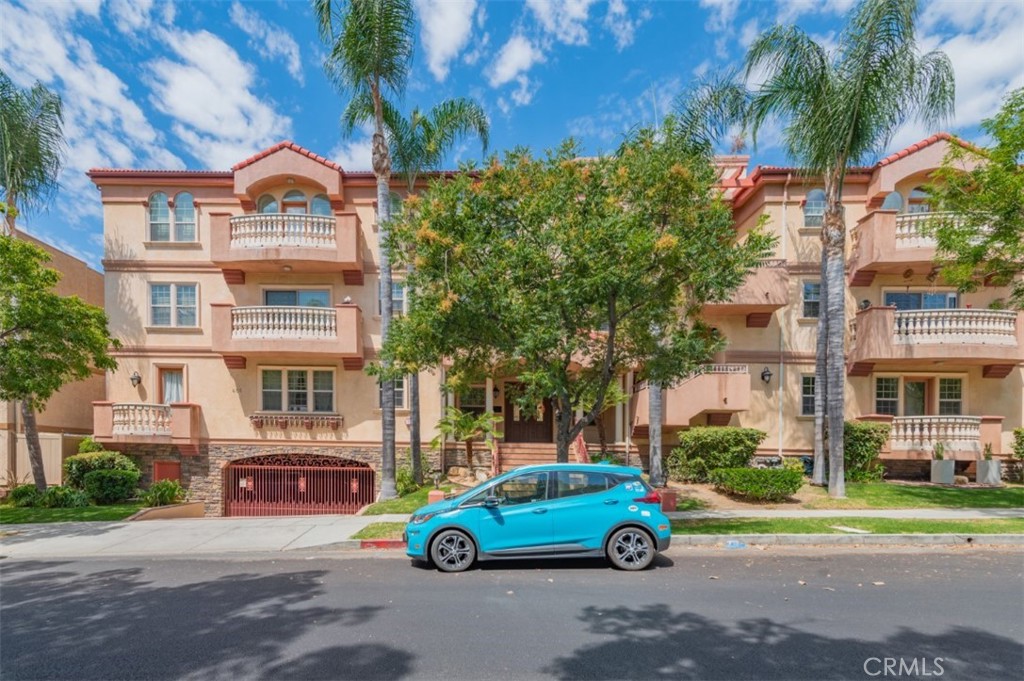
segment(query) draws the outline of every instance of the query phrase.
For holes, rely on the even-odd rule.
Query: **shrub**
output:
[[[99,504],[109,504],[123,502],[135,494],[140,475],[137,470],[100,469],[87,472],[84,478],[84,489],[89,498]]]
[[[850,482],[869,482],[882,480],[884,471],[879,458],[881,450],[890,435],[891,428],[889,424],[872,422],[846,421],[844,429],[844,466],[846,480]]]
[[[97,442],[90,436],[86,436],[80,443],[78,449],[78,454],[101,452],[105,450],[102,444]]]
[[[801,472],[792,468],[770,469],[736,468],[721,468],[710,471],[709,478],[718,490],[760,501],[780,501],[786,499],[799,490],[803,483],[803,476]]]
[[[747,466],[756,451],[757,446],[765,439],[766,433],[756,429],[732,427],[698,427],[679,433],[679,444],[668,456],[668,473],[671,478],[683,482],[709,482],[709,471],[719,468],[733,468]]]
[[[164,479],[153,483],[140,497],[145,505],[151,507],[169,505],[184,502],[188,497],[188,491],[183,488],[177,480]]]
[[[15,487],[11,490],[8,499],[15,507],[32,507],[36,506],[41,495],[34,484],[23,484]]]
[[[1020,482],[1024,482],[1024,428],[1018,428],[1013,431],[1014,438],[1013,451],[1009,463],[1009,476],[1011,481]]]
[[[419,487],[415,482],[412,470],[409,466],[400,467],[396,472],[396,490],[399,496],[404,496],[416,491]]]
[[[79,508],[89,506],[89,500],[87,496],[83,491],[64,486],[50,486],[38,499],[36,506],[46,508]]]
[[[88,473],[99,470],[118,470],[139,473],[138,467],[131,459],[121,453],[106,451],[99,451],[75,455],[67,458],[63,463],[65,485],[78,489],[84,489],[84,478]]]

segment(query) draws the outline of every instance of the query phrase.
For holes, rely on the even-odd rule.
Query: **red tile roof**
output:
[[[975,149],[974,146],[954,136],[947,132],[940,132],[890,155],[878,162],[877,167],[885,166],[905,157],[917,151],[942,140],[958,144],[968,149]]]
[[[232,167],[232,171],[236,171],[249,165],[282,149],[289,149],[301,154],[330,168],[338,171],[342,171],[341,166],[335,162],[325,158],[305,148],[300,146],[289,140],[285,140],[257,153]]]

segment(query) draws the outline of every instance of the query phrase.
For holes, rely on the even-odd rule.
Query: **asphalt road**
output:
[[[258,556],[191,559],[0,560],[0,676],[4,679],[466,679],[881,679],[906,678],[1004,680],[1024,678],[1024,561],[1018,551],[971,548],[951,552],[913,551],[879,554],[854,549],[672,550],[644,573],[613,572],[600,561],[547,563],[497,563],[456,576],[414,566],[397,553],[309,554],[281,561]]]

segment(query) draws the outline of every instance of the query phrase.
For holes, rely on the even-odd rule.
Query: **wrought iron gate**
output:
[[[373,502],[375,491],[374,470],[365,464],[333,457],[294,455],[274,455],[249,458],[228,464],[224,474],[225,516],[270,516],[354,513],[364,506]]]

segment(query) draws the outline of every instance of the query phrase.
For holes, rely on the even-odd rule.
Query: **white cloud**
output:
[[[631,18],[625,0],[610,0],[608,10],[603,22],[604,27],[611,33],[615,40],[617,50],[621,51],[633,43],[636,30],[640,25],[650,19],[652,15],[649,9],[645,7],[637,14],[636,18]]]
[[[278,114],[267,101],[253,94],[254,69],[240,58],[236,51],[221,39],[205,30],[191,33],[180,31],[162,31],[163,40],[181,60],[162,58],[151,61],[146,66],[152,80],[151,102],[154,107],[174,119],[172,130],[185,144],[191,154],[212,168],[227,168],[259,149],[269,146],[290,134],[291,120],[286,116]]]
[[[539,87],[539,83],[534,85],[526,75],[521,75],[516,78],[518,87],[511,92],[511,97],[514,104],[518,106],[525,106],[530,104],[536,92]]]
[[[736,16],[739,3],[739,0],[700,0],[700,7],[710,10],[711,15],[706,23],[707,30],[716,33],[724,32],[731,28],[731,26]]]
[[[801,16],[808,13],[844,15],[853,8],[858,0],[799,0],[777,0],[777,15],[774,23],[783,24],[792,23]],[[966,2],[962,3],[969,6],[976,3]]]
[[[372,135],[373,129],[371,125],[366,124],[361,126],[359,134],[355,139],[342,140],[329,152],[329,157],[338,163],[346,171],[372,170]]]
[[[740,32],[739,43],[745,48],[749,47],[759,34],[759,27],[757,18],[752,18],[743,25]]]
[[[127,35],[133,35],[148,27],[151,21],[151,14],[154,4],[153,0],[109,0],[109,13],[112,17],[118,30]]]
[[[230,15],[231,21],[249,36],[249,46],[267,59],[282,58],[289,73],[299,84],[304,85],[304,76],[299,46],[288,32],[280,26],[267,21],[255,10],[248,9],[236,0],[231,6]]]
[[[587,21],[590,7],[595,0],[527,0],[526,4],[544,31],[560,42],[570,45],[584,45],[588,43]]]
[[[490,32],[485,32],[475,43],[472,49],[465,54],[463,58],[464,63],[468,65],[475,65],[485,54],[490,41]]]
[[[631,129],[638,125],[646,125],[659,124],[672,109],[675,100],[683,89],[682,80],[678,77],[669,77],[653,82],[642,91],[628,96],[616,93],[600,97],[592,113],[569,121],[567,126],[570,135],[586,140],[596,141],[605,145],[617,144]]]
[[[473,17],[477,7],[477,0],[415,0],[415,7],[421,23],[421,36],[427,56],[427,66],[437,81],[441,82],[445,80],[448,74],[450,62],[456,58],[468,44],[473,29]]]
[[[510,38],[503,46],[489,69],[488,80],[491,87],[499,87],[513,80],[518,76],[527,72],[536,64],[545,62],[545,57],[542,50],[521,34],[517,33]]]

